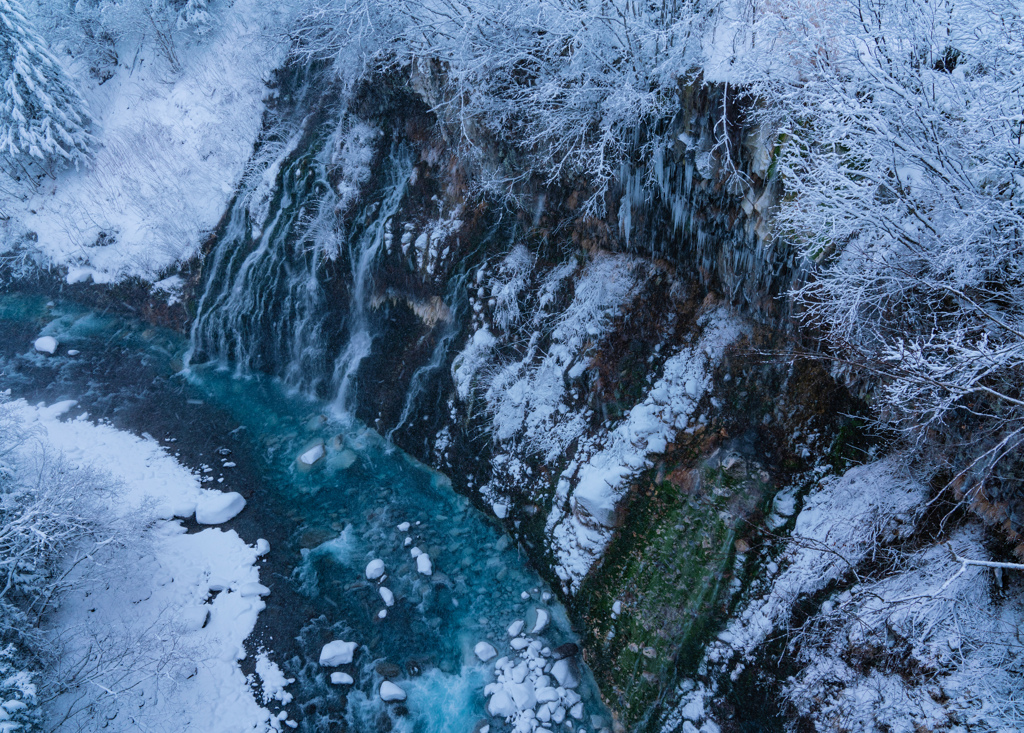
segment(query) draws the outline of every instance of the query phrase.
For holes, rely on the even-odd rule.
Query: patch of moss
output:
[[[725,511],[733,499],[738,483],[721,470],[699,471],[678,468],[660,482],[648,471],[631,494],[625,521],[606,552],[602,565],[586,579],[573,605],[586,634],[583,640],[584,654],[609,705],[616,710],[627,727],[643,731],[658,703],[673,690],[681,675],[692,670],[699,661],[701,647],[717,626],[723,611],[723,592],[731,579],[738,523]],[[621,614],[612,618],[613,604],[621,600]]]

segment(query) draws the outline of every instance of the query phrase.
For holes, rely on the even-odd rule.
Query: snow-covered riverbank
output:
[[[126,522],[131,543],[109,547],[70,570],[75,581],[46,625],[47,640],[61,647],[61,671],[72,682],[43,711],[54,724],[66,716],[80,722],[108,721],[107,730],[215,731],[262,731],[281,727],[258,702],[238,663],[246,654],[243,643],[252,630],[268,589],[259,582],[259,548],[245,544],[235,531],[209,527],[189,533],[175,517],[190,517],[198,507],[208,509],[232,496],[201,488],[200,480],[156,442],[80,417],[62,422],[61,416],[76,405],[73,401],[33,406],[21,400],[9,404],[13,417],[36,435],[30,449],[61,456],[70,468],[91,467],[109,476],[111,523]],[[229,520],[230,510],[206,520]]]

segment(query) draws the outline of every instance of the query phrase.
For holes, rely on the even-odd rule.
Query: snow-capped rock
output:
[[[34,343],[34,348],[37,352],[52,355],[56,352],[59,344],[56,338],[49,336],[43,336],[36,339]]]
[[[357,646],[355,642],[350,642],[335,640],[327,644],[322,648],[319,659],[319,665],[327,667],[339,666],[352,663],[354,652]]]
[[[235,492],[203,491],[198,498],[195,511],[195,517],[198,524],[216,525],[226,522],[238,515],[245,507],[246,501],[239,493]]]
[[[386,702],[401,701],[405,700],[407,696],[404,690],[397,685],[389,681],[385,681],[380,684],[379,693],[381,699]]]
[[[479,659],[483,662],[487,662],[497,656],[497,653],[493,646],[487,642],[483,641],[477,643],[474,649],[474,652]]]

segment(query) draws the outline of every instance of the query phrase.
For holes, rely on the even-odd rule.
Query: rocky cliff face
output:
[[[834,477],[875,456],[875,439],[865,428],[867,407],[833,379],[821,361],[787,356],[797,338],[785,294],[802,270],[795,253],[770,233],[771,209],[781,190],[773,168],[779,143],[743,118],[748,101],[713,85],[682,89],[679,109],[641,165],[624,168],[600,218],[579,215],[587,181],[548,187],[528,178],[500,142],[480,136],[469,159],[449,122],[430,111],[441,101],[436,70],[378,80],[339,105],[337,90],[288,81],[298,92],[270,116],[254,165],[193,283],[193,360],[226,359],[243,369],[262,369],[337,403],[417,457],[447,473],[458,490],[501,519],[541,573],[560,589],[584,639],[584,653],[621,728],[666,731],[781,729],[787,718],[828,729],[844,702],[794,693],[794,678],[807,689],[824,657],[777,641],[772,631],[818,615],[832,593],[865,593],[861,570],[875,544],[902,548],[922,520],[927,491],[915,484],[904,507],[867,499],[870,542],[848,553],[847,566],[808,581],[827,561],[828,526],[806,531],[819,556],[789,558],[783,536],[813,519],[799,512],[807,494],[842,507]],[[836,689],[852,690],[872,674],[833,642],[833,657],[853,670]],[[794,565],[802,574],[784,603],[764,590]],[[520,181],[501,204],[480,190],[479,179]],[[889,469],[875,477],[875,488],[900,485]],[[898,516],[901,530],[871,534]],[[895,653],[883,644],[877,657]]]

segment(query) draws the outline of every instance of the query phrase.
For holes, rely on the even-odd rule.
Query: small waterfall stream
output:
[[[355,385],[357,369],[370,352],[373,340],[368,319],[368,300],[372,274],[372,265],[383,243],[387,224],[395,214],[405,194],[412,168],[412,157],[403,147],[389,155],[385,192],[380,202],[368,205],[360,218],[361,235],[350,241],[350,258],[353,284],[350,301],[348,343],[335,362],[333,373],[337,388],[333,407],[342,413],[352,414],[349,401],[351,392]]]
[[[208,258],[205,281],[191,332],[190,346],[185,358],[186,367],[213,360],[226,369],[230,363],[238,376],[258,371],[282,374],[291,385],[317,391],[316,375],[322,373],[322,330],[325,314],[325,294],[316,270],[327,254],[321,247],[310,247],[299,231],[301,222],[326,185],[323,169],[316,163],[314,151],[296,154],[301,131],[289,144],[277,172],[275,190],[265,222],[250,207],[251,192],[242,192],[233,204],[226,227]]]
[[[447,365],[456,338],[460,333],[465,310],[468,306],[468,301],[465,295],[469,272],[465,271],[451,279],[445,301],[449,309],[450,315],[442,333],[435,346],[428,362],[422,365],[413,373],[400,416],[395,424],[387,433],[386,439],[392,442],[397,432],[403,428],[413,415],[421,395],[425,392],[430,381]]]

